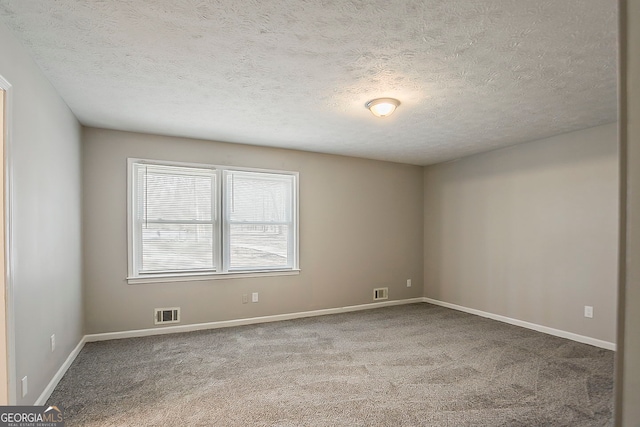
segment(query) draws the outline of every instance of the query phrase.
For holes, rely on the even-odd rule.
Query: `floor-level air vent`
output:
[[[155,324],[178,323],[180,320],[180,309],[178,306],[173,308],[156,308],[154,312],[154,318]]]
[[[376,300],[384,300],[388,299],[388,288],[384,287],[386,288],[377,288],[373,290],[373,299]]]

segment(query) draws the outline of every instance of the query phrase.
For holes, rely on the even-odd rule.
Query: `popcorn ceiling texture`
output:
[[[292,1],[224,0],[91,0],[0,0],[0,18],[26,47],[82,123],[91,126],[289,148],[419,164],[430,164],[500,147],[615,121],[617,117],[617,13],[615,0],[458,1],[442,0],[304,0]],[[392,117],[377,120],[364,107],[365,102],[375,97],[396,97],[403,103]]]

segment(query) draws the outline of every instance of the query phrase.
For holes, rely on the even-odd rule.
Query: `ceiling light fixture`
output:
[[[400,104],[399,100],[392,98],[378,98],[367,102],[364,107],[368,108],[376,117],[386,117],[392,114],[395,110]]]

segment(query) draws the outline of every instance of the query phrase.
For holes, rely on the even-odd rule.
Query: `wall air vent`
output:
[[[174,307],[172,308],[156,308],[154,311],[154,324],[180,323],[180,307]]]
[[[376,300],[387,300],[388,298],[388,288],[384,287],[386,288],[377,288],[373,290],[373,299]]]

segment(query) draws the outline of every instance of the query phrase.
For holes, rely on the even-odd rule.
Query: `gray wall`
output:
[[[16,390],[19,404],[33,404],[59,368],[82,337],[82,323],[81,248],[80,127],[74,116],[23,48],[13,37],[4,25],[0,24],[0,74],[12,84],[13,103],[10,148],[10,166],[13,172],[12,231],[15,245],[10,248],[13,261],[13,287],[14,293],[16,370],[18,379]],[[29,394],[21,398],[20,379],[28,375]],[[57,340],[57,350],[51,354],[49,337],[55,333]]]
[[[626,217],[626,227],[623,221],[623,234],[621,250],[621,297],[619,306],[621,326],[619,330],[619,342],[623,345],[618,354],[617,385],[617,425],[628,427],[640,427],[640,347],[640,334],[638,330],[640,323],[640,77],[640,1],[621,1],[621,25],[622,29],[621,48],[621,111],[621,161],[623,172],[623,182],[627,184],[626,191],[626,201],[623,196],[622,210]]]
[[[303,152],[86,128],[83,133],[83,181],[85,314],[87,334],[147,328],[153,328],[153,307],[180,306],[183,324],[189,324],[338,307],[372,302],[372,288],[388,286],[390,300],[422,297],[422,228],[422,167]],[[133,285],[126,284],[127,265],[126,194],[127,157],[133,157],[298,171],[300,176],[300,275],[287,276]],[[260,303],[242,304],[242,293],[260,292]],[[408,278],[414,280],[411,288],[405,287]]]
[[[425,296],[430,298],[615,343],[618,218],[618,161],[616,124],[610,124],[511,147],[425,168],[424,178],[425,222]],[[584,305],[594,306],[594,319],[588,319],[583,316]]]

